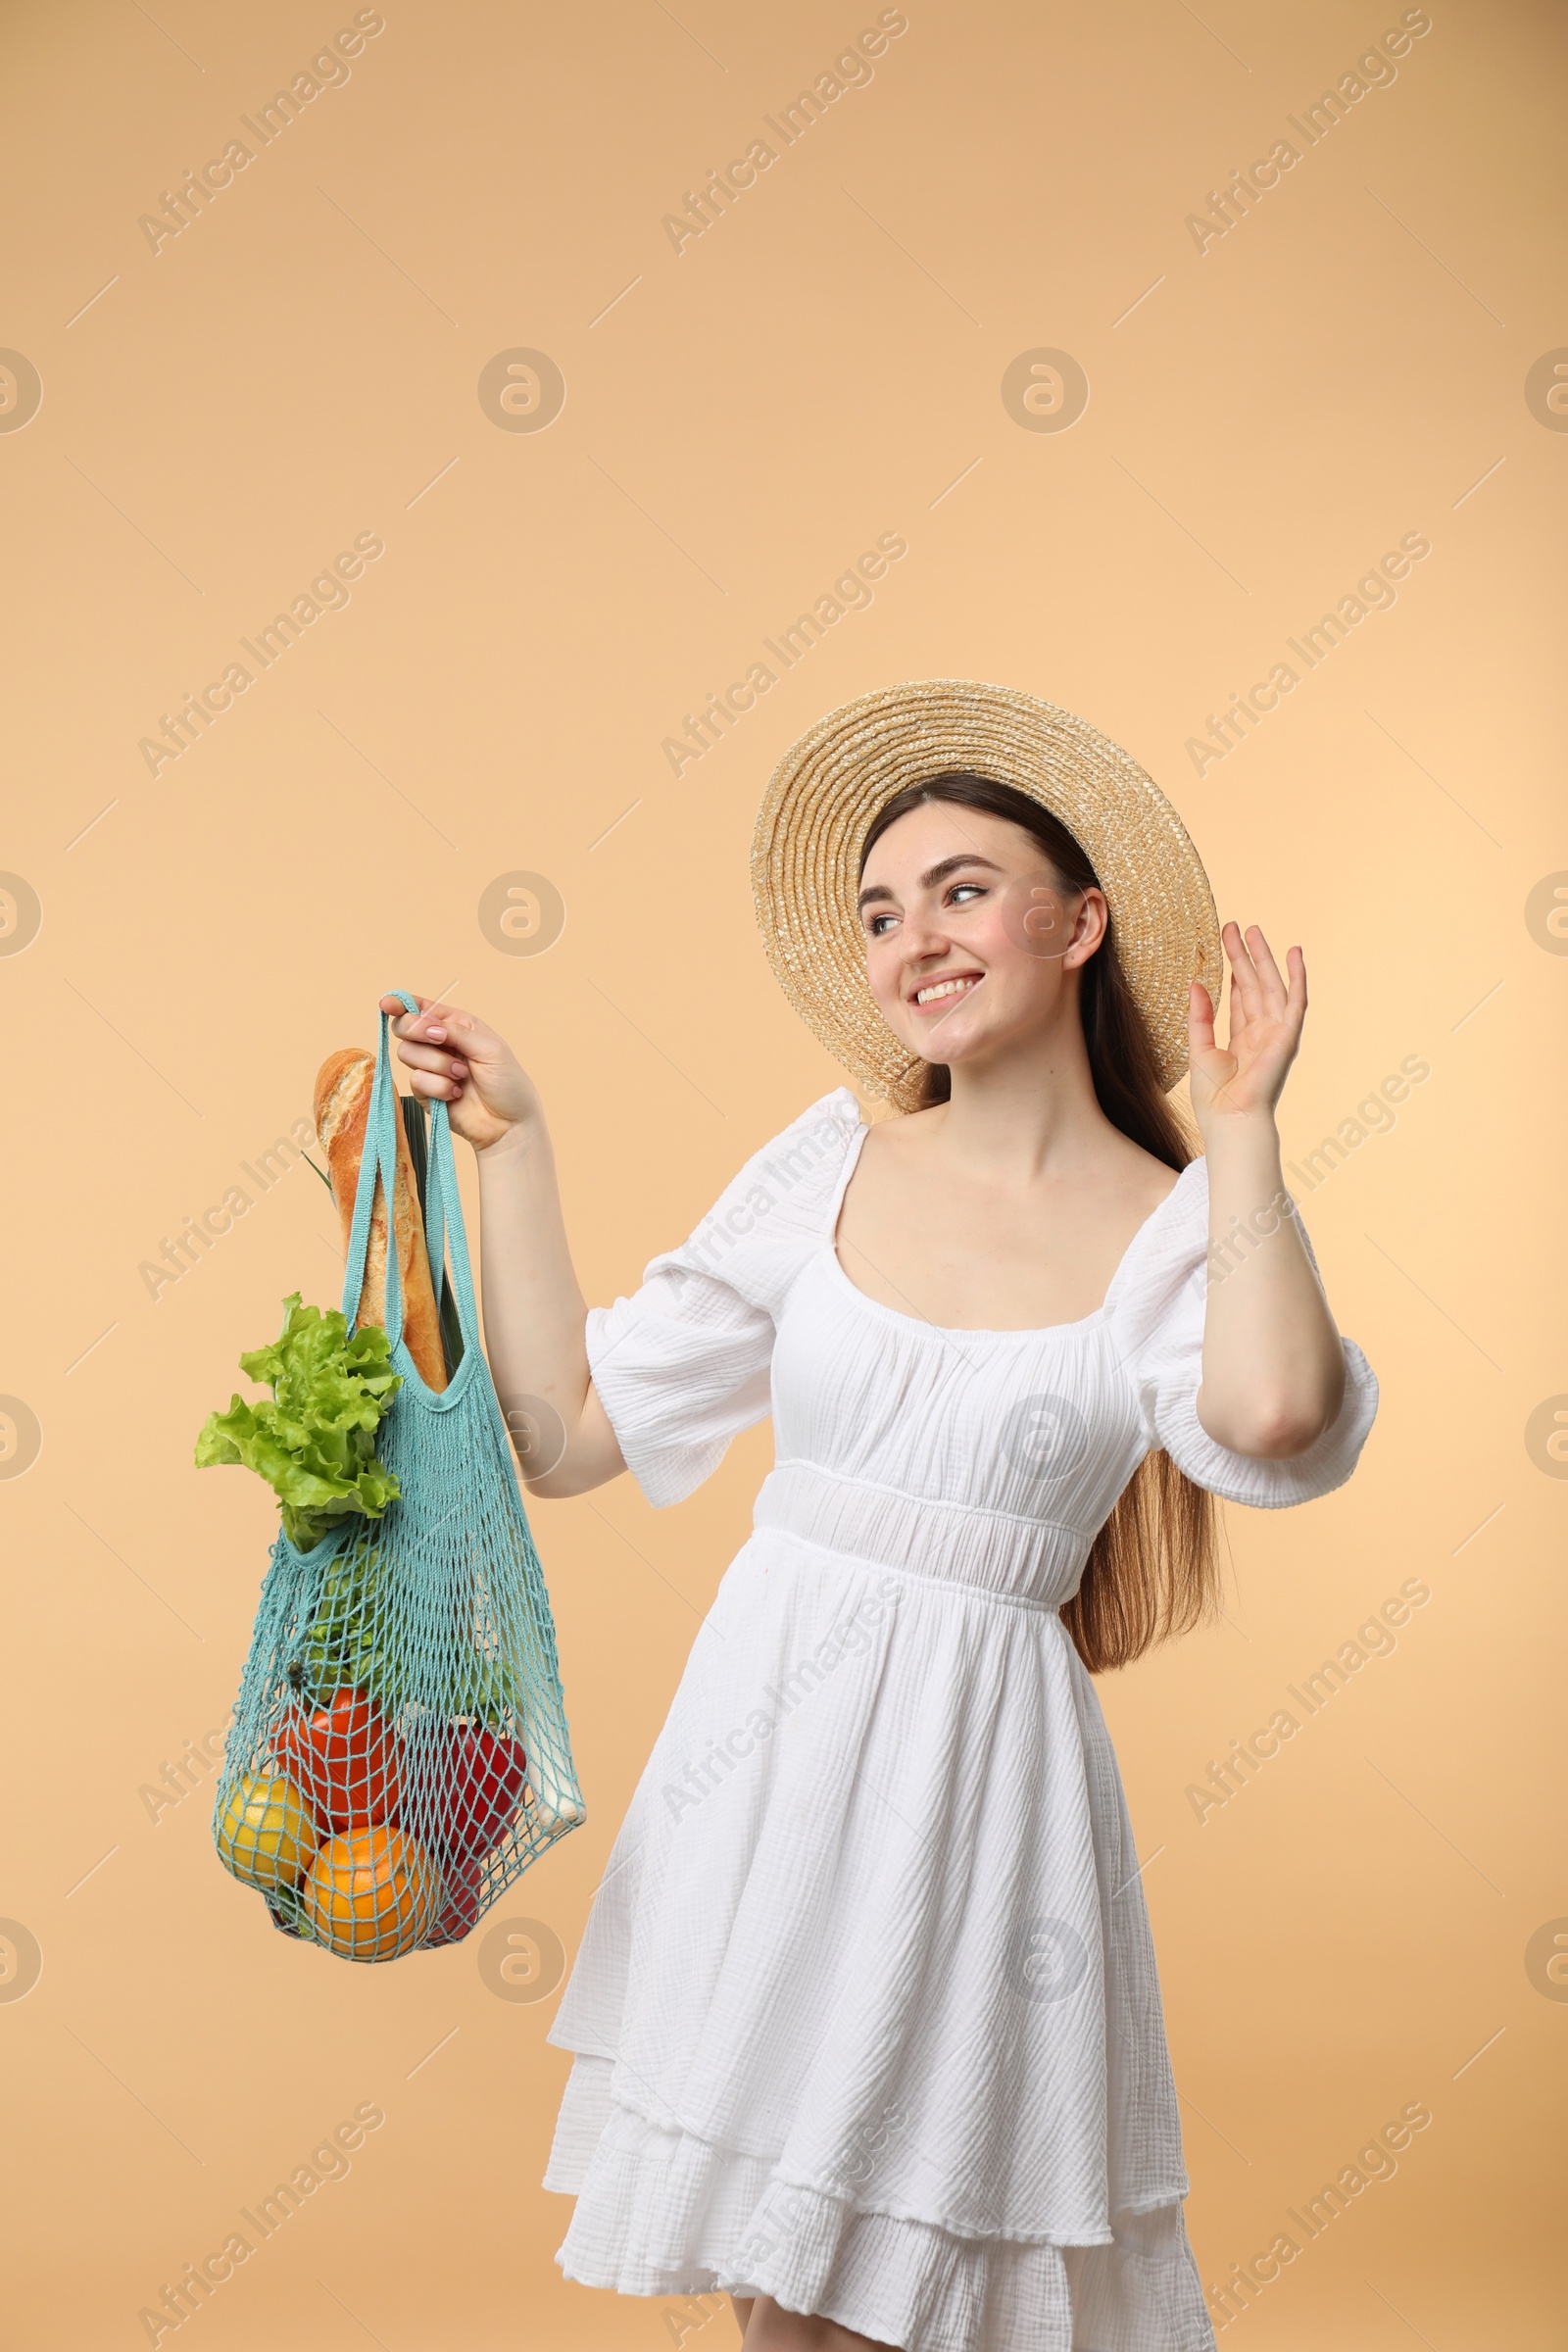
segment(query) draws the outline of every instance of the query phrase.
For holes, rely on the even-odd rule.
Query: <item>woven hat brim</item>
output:
[[[1168,1091],[1187,1071],[1188,984],[1197,977],[1215,995],[1222,966],[1218,920],[1206,872],[1174,808],[1133,757],[1070,711],[1021,692],[978,680],[906,681],[866,694],[826,714],[785,751],[768,782],[753,838],[752,880],[758,919],[771,966],[791,1004],[839,1063],[902,1110],[915,1107],[923,1064],[887,1027],[865,984],[863,931],[855,906],[861,846],[874,817],[897,791],[949,769],[972,769],[1021,789],[1056,816],[1083,846],[1104,891],[1121,964],[1147,1023],[1162,1086]]]

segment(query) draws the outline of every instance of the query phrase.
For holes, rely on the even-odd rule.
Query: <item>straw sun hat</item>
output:
[[[970,769],[1016,787],[1065,824],[1090,858],[1107,901],[1123,969],[1148,1024],[1162,1083],[1168,1090],[1185,1074],[1188,983],[1198,977],[1215,994],[1221,969],[1218,920],[1204,868],[1173,807],[1128,753],[1066,710],[1012,689],[971,680],[937,679],[903,683],[864,695],[822,717],[785,753],[770,778],[753,838],[752,876],[758,918],[772,968],[790,1002],[837,1061],[903,1111],[916,1106],[923,1063],[887,1027],[865,984],[865,938],[856,906],[860,847],[878,810],[902,788],[948,770]]]

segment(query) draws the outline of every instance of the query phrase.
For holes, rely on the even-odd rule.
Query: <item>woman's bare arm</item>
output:
[[[617,1442],[591,1382],[585,1343],[586,1304],[573,1268],[564,1222],[552,1146],[537,1091],[506,1043],[485,1022],[459,1008],[419,998],[417,1014],[405,1014],[397,999],[387,998],[381,1008],[398,1014],[391,1024],[415,1093],[446,1102],[453,1129],[476,1150],[480,1186],[484,1336],[490,1367],[531,1492],[549,1497],[571,1495],[604,1484],[625,1468]]]
[[[1289,981],[1282,977],[1260,929],[1225,925],[1224,940],[1232,970],[1229,1049],[1215,1044],[1213,1005],[1201,984],[1193,985],[1189,1028],[1194,1107],[1205,1148],[1210,1202],[1210,1257],[1198,1419],[1209,1436],[1238,1453],[1285,1459],[1304,1451],[1337,1420],[1345,1395],[1345,1362],[1340,1336],[1287,1200],[1274,1109],[1298,1045],[1306,1006],[1304,961],[1298,947],[1288,952]]]

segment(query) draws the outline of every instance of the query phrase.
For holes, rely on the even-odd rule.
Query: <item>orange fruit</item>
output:
[[[315,1938],[338,1956],[363,1961],[382,1961],[402,1955],[422,1939],[439,1907],[440,1880],[423,1848],[397,1829],[381,1826],[360,1829],[333,1838],[318,1848],[302,1891],[307,1918]]]
[[[296,1886],[318,1845],[318,1832],[310,1807],[295,1782],[277,1773],[247,1775],[236,1784],[218,1829],[216,1845],[224,1864],[240,1881],[267,1892]]]

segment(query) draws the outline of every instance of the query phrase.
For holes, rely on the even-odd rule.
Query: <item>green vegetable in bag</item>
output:
[[[295,1686],[302,1697],[318,1702],[344,1687],[362,1690],[393,1715],[414,1698],[425,1712],[452,1718],[467,1718],[497,1731],[521,1714],[524,1694],[515,1665],[504,1651],[486,1655],[466,1634],[434,1657],[411,1619],[391,1606],[383,1586],[384,1560],[376,1544],[355,1541],[347,1544],[327,1563],[318,1602],[304,1640]]]
[[[403,1379],[390,1368],[391,1347],[384,1329],[363,1326],[350,1338],[344,1313],[302,1305],[300,1293],[285,1298],[285,1323],[278,1341],[238,1358],[247,1377],[272,1386],[272,1399],[250,1405],[235,1393],[228,1411],[211,1413],[195,1444],[196,1466],[243,1464],[268,1481],[278,1496],[284,1530],[300,1551],[307,1551],[350,1516],[377,1520],[401,1494],[397,1481],[376,1456],[374,1436]]]

